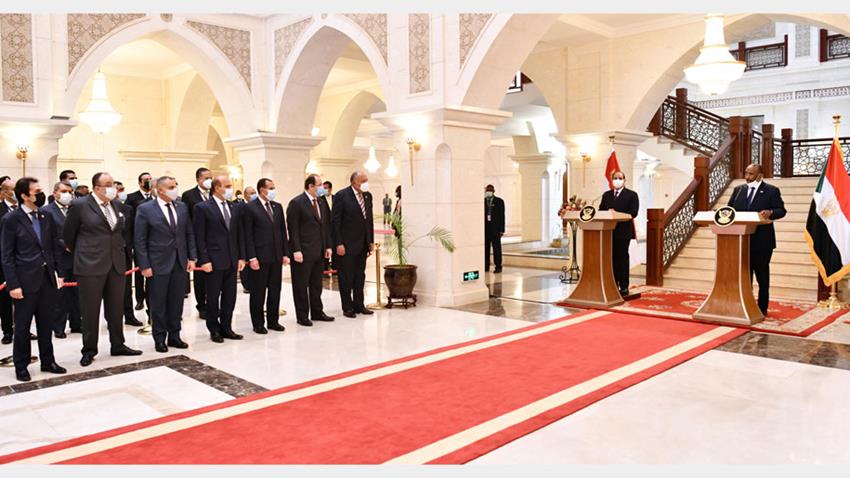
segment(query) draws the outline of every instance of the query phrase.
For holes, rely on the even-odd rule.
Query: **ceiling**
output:
[[[191,66],[171,50],[154,40],[150,39],[140,39],[121,46],[114,50],[104,61],[101,66],[101,71],[107,74],[139,77],[157,79],[165,79],[186,71],[190,70]]]
[[[569,46],[574,46],[608,38],[615,38],[697,22],[703,22],[704,15],[686,14],[565,14],[560,16],[543,37],[537,46],[536,51]]]

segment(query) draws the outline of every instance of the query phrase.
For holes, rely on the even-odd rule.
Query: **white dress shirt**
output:
[[[156,201],[160,208],[165,218],[167,223],[170,223],[168,203],[161,198],[157,196]],[[172,200],[171,205],[172,214],[174,221],[174,227],[176,228],[177,224],[178,224],[176,208]]]
[[[310,206],[313,209],[318,209],[319,220],[322,216],[321,213],[321,208],[318,203],[318,197],[314,197],[310,195],[306,190],[304,193],[308,198],[311,201]],[[313,203],[311,202],[316,201],[316,208],[314,208]]]

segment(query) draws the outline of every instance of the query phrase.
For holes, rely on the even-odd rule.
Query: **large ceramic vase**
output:
[[[384,277],[386,285],[389,290],[388,304],[390,307],[394,300],[399,300],[405,306],[412,302],[410,305],[415,305],[415,297],[413,291],[417,281],[417,266],[413,265],[399,265],[398,264],[384,266]]]

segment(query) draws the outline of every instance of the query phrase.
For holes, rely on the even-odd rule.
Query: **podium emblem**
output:
[[[728,206],[724,206],[715,211],[714,218],[714,223],[721,227],[729,226],[734,222],[735,218],[735,208]]]
[[[579,220],[582,222],[587,222],[591,221],[594,217],[596,213],[596,208],[589,205],[582,208],[579,215]]]

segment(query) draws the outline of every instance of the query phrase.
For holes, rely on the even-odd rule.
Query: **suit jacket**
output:
[[[363,192],[366,214],[365,219],[353,187],[349,186],[341,190],[334,196],[332,216],[332,239],[335,246],[344,245],[347,253],[358,254],[364,249],[368,249],[368,245],[374,242],[374,229],[372,207],[372,195],[368,192]]]
[[[134,248],[134,236],[133,232],[134,228],[135,208],[125,203],[120,203],[120,207],[119,211],[125,218],[124,225],[122,233],[125,243],[126,250],[128,255],[132,256]],[[143,204],[145,201],[138,204]]]
[[[145,198],[140,190],[139,190],[132,193],[128,194],[125,204],[131,207],[135,210],[143,203],[153,200],[155,197],[152,190],[149,194],[149,198]]]
[[[325,249],[332,248],[331,227],[332,213],[326,202],[320,198],[316,201],[321,213],[321,219],[317,218],[311,202],[303,192],[289,202],[286,213],[289,232],[289,247],[292,253],[301,252],[305,262],[310,262],[323,259]]]
[[[213,197],[208,200],[197,204],[194,210],[193,219],[195,238],[198,254],[198,266],[211,262],[214,269],[224,270],[237,267],[238,259],[244,259],[244,251],[242,229],[242,205],[228,202],[227,206],[230,212],[231,218],[230,229],[226,227],[221,209],[217,198]]]
[[[39,218],[41,240],[39,241],[30,218],[20,207],[14,211],[4,216],[2,232],[2,266],[6,277],[7,291],[22,288],[24,293],[36,292],[44,286],[56,288],[57,284],[55,280],[54,274],[65,277],[64,271],[58,270],[55,258],[60,254],[61,249],[53,221],[49,215],[45,215],[40,209],[36,211]],[[46,267],[50,278],[48,284],[44,284],[44,267]]]
[[[4,201],[0,200],[0,233],[2,230],[2,220],[5,216],[7,214],[12,211],[10,209]],[[5,275],[1,266],[0,269],[0,283],[5,282]],[[0,241],[0,254],[2,254],[2,241]]]
[[[609,190],[603,193],[601,202],[599,206],[599,211],[612,209],[615,211],[629,214],[634,218],[638,215],[639,207],[639,195],[634,191],[624,187],[618,196],[615,199],[614,190]],[[616,225],[613,234],[614,238],[627,241],[636,238],[635,231],[634,220],[620,222]]]
[[[505,205],[503,199],[493,196],[491,206],[489,199],[485,197],[484,202],[484,209],[485,231],[492,233],[503,234],[505,230]],[[491,216],[491,221],[487,223],[487,217],[489,213]]]
[[[282,205],[274,201],[270,201],[274,219],[272,220],[264,206],[263,199],[258,199],[245,203],[240,206],[243,212],[243,221],[245,245],[245,260],[255,258],[261,263],[280,263],[284,256],[290,256],[285,217]]]
[[[111,201],[112,209],[118,213],[117,222],[115,228],[111,229],[95,194],[91,194],[74,200],[67,216],[63,232],[63,237],[66,245],[74,254],[73,270],[76,276],[86,276],[105,275],[111,269],[123,275],[127,268],[125,252],[125,223],[127,219],[121,212],[121,203],[116,199]]]
[[[737,211],[755,211],[772,210],[771,220],[777,220],[783,218],[787,213],[778,188],[763,181],[754,194],[752,202],[748,207],[747,203],[748,187],[745,183],[735,188],[727,205],[732,207]],[[776,246],[775,225],[771,224],[758,226],[750,238],[751,250],[773,250]]]
[[[172,202],[177,224],[176,231],[172,231],[167,218],[157,200],[142,203],[135,215],[135,224],[134,229],[136,249],[136,260],[140,269],[152,268],[154,275],[164,275],[172,273],[176,263],[185,271],[188,260],[196,260],[197,256],[193,225],[186,205],[176,201]]]
[[[194,213],[194,207],[198,204],[204,201],[200,188],[197,186],[184,192],[181,197],[182,201],[187,205],[191,217]],[[211,197],[208,192],[208,198]]]
[[[50,216],[53,222],[55,234],[57,236],[61,250],[56,257],[57,269],[65,272],[66,277],[71,275],[73,270],[73,254],[67,250],[63,236],[66,217],[62,212],[58,203],[55,201],[42,208],[42,212],[46,215]]]

